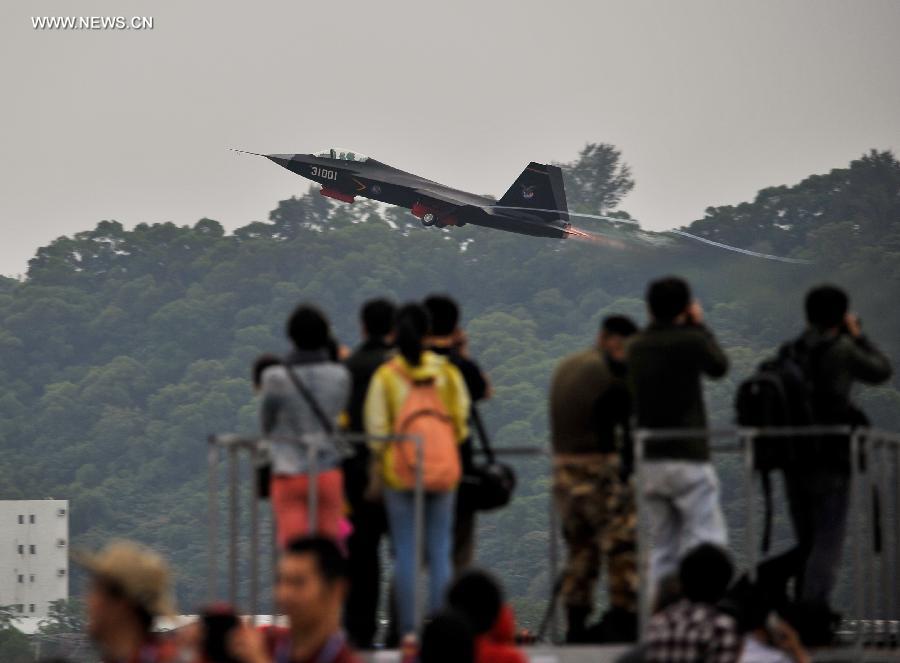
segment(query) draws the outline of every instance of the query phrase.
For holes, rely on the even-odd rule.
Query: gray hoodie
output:
[[[317,470],[323,472],[339,466],[341,458],[335,438],[329,435],[307,402],[288,375],[286,366],[278,365],[266,369],[262,376],[262,398],[260,414],[263,430],[269,443],[273,474],[291,475],[304,474],[309,471],[307,451],[311,446],[317,450]],[[338,429],[338,420],[348,401],[351,385],[350,373],[343,365],[328,360],[324,353],[299,353],[292,358],[291,368],[313,396],[324,414],[333,424],[334,431]]]

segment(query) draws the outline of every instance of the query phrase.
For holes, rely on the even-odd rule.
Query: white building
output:
[[[40,621],[48,616],[50,601],[69,598],[69,500],[49,500],[0,500],[0,606],[13,606],[25,624]]]

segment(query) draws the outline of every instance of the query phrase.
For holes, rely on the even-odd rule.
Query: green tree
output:
[[[622,161],[621,152],[613,145],[606,143],[587,143],[574,162],[559,164],[563,170],[567,198],[570,208],[574,211],[597,214],[606,214],[615,210],[623,198],[634,188],[635,182],[632,176],[630,167]]]
[[[39,632],[43,634],[78,633],[82,633],[86,627],[83,614],[83,606],[79,600],[73,598],[55,600],[50,602],[48,617],[39,623]]]
[[[7,605],[5,606],[0,606],[0,631],[14,628],[18,617],[18,613],[14,605]]]
[[[12,606],[0,606],[0,661],[7,663],[33,663],[34,657],[27,637],[15,627],[17,613]]]

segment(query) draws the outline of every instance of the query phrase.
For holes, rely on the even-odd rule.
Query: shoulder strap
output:
[[[326,433],[330,435],[334,434],[334,425],[324,413],[313,395],[288,363],[284,362],[281,364],[285,369],[289,378],[297,390],[306,401],[310,407],[314,415],[319,421]]]
[[[810,353],[810,349],[802,335],[790,340],[784,342],[779,348],[777,356],[780,359],[789,359],[795,361],[802,361],[808,359]]]
[[[409,374],[403,369],[399,362],[395,357],[387,361],[389,367],[402,379],[409,384],[413,384],[413,380]]]
[[[773,502],[770,470],[763,470],[761,474],[764,502],[764,520],[761,547],[761,551],[764,555],[768,553],[770,549],[773,521]]]
[[[405,382],[412,387],[415,386],[430,385],[435,383],[435,378],[430,376],[423,379],[416,379],[405,370],[396,358],[390,360],[388,363],[389,367]]]
[[[495,455],[490,443],[488,435],[479,411],[474,401],[471,405],[471,421],[477,433],[477,437],[480,443],[480,446],[489,463],[493,464],[495,461]]]

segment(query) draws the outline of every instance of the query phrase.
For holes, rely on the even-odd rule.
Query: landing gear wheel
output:
[[[437,220],[435,213],[428,212],[422,216],[421,221],[423,226],[428,227],[434,226]]]

